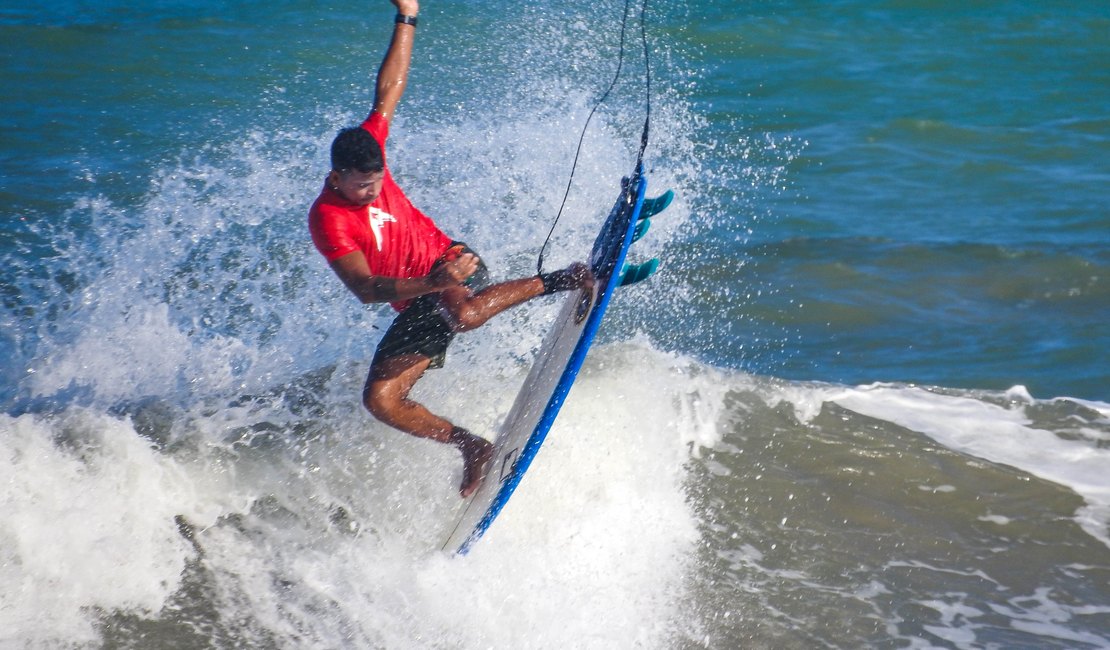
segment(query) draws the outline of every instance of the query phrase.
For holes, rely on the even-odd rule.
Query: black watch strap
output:
[[[415,16],[406,15],[398,13],[395,17],[395,23],[399,24],[403,24],[410,25],[416,27],[419,19]]]

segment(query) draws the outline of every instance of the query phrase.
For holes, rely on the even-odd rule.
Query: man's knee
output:
[[[440,302],[441,314],[454,332],[461,332],[471,330],[483,324],[488,318],[484,317],[478,301],[468,288],[461,286],[447,290],[442,293]]]
[[[477,307],[464,303],[451,312],[453,331],[462,332],[472,330],[481,326],[488,320]]]
[[[372,365],[363,390],[362,400],[365,407],[374,417],[388,424],[393,424],[396,415],[404,406],[411,388],[431,363],[430,357],[414,354],[403,354],[375,361]]]
[[[363,393],[363,406],[378,420],[389,423],[400,404],[401,400],[396,390],[386,382],[370,382],[365,387]]]

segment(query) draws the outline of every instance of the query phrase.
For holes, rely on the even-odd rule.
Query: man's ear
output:
[[[327,184],[333,188],[337,188],[340,180],[340,176],[339,172],[335,170],[331,170],[327,177]]]

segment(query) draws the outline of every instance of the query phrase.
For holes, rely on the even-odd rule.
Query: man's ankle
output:
[[[449,441],[457,447],[467,457],[480,452],[491,443],[483,438],[472,433],[464,428],[455,426],[449,436]]]
[[[468,445],[473,444],[473,441],[476,436],[464,428],[456,426],[454,426],[448,437],[449,442],[461,448]]]

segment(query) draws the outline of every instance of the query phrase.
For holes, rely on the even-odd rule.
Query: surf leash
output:
[[[625,0],[621,24],[618,61],[616,70],[612,80],[606,90],[592,108],[581,131],[563,199],[539,253],[537,261],[537,274],[543,275],[543,264],[546,250],[565,208],[572,186],[575,173],[583,146],[585,135],[593,116],[610,95],[619,80],[624,64],[628,21],[632,0]],[[648,45],[646,35],[646,16],[647,0],[642,0],[640,12],[640,34],[644,56],[645,78],[645,117],[636,164],[637,175],[641,172],[643,157],[649,141],[649,130],[651,111],[651,71]]]

